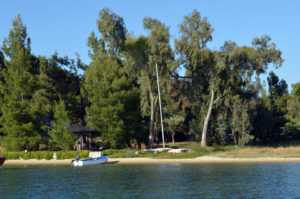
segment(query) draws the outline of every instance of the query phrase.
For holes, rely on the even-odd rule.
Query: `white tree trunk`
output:
[[[172,140],[173,145],[175,142],[175,132],[172,132],[171,134]]]
[[[211,97],[210,102],[206,116],[204,122],[202,133],[201,146],[203,147],[207,146],[207,132],[209,121],[213,107],[214,101],[214,91],[212,88],[211,93]]]

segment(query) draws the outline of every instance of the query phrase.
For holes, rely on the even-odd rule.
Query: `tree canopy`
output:
[[[96,24],[98,32],[92,32],[87,39],[91,63],[83,63],[78,54],[76,59],[71,59],[66,56],[61,56],[56,53],[49,57],[33,54],[31,50],[31,40],[19,14],[12,22],[12,28],[2,44],[0,54],[0,147],[6,150],[38,150],[42,144],[49,149],[54,147],[68,150],[73,148],[77,137],[71,132],[67,131],[67,127],[72,124],[79,124],[100,132],[98,141],[111,148],[120,148],[146,145],[152,148],[162,140],[160,123],[157,79],[155,66],[157,65],[162,99],[164,122],[167,142],[198,140],[202,146],[217,144],[223,145],[230,144],[242,145],[249,144],[259,144],[263,145],[300,139],[300,82],[293,84],[289,94],[287,82],[276,75],[276,69],[284,65],[281,51],[271,40],[271,36],[265,35],[254,38],[251,45],[239,45],[233,41],[227,41],[218,49],[210,49],[208,43],[212,41],[214,29],[207,19],[196,10],[185,16],[179,26],[178,33],[173,46],[169,27],[159,20],[149,17],[144,17],[143,24],[146,34],[137,36],[127,31],[123,18],[107,8],[100,10]],[[268,76],[265,80],[260,77],[268,72]]]

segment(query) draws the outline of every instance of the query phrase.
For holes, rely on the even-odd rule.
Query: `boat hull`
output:
[[[76,166],[82,166],[89,165],[102,164],[107,162],[108,160],[108,156],[101,156],[101,157],[86,159],[81,160],[77,160],[73,161],[73,165]]]
[[[5,160],[5,156],[0,155],[0,167],[3,163],[4,165]]]
[[[173,149],[167,152],[170,154],[173,154],[186,153],[190,151],[189,149]]]

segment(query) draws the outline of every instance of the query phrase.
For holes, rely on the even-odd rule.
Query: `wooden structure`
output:
[[[84,126],[77,124],[72,124],[66,129],[74,133],[78,138],[78,139],[76,142],[76,149],[78,150],[91,149],[92,147],[93,138],[97,136],[98,134],[98,132],[94,130],[88,128]]]

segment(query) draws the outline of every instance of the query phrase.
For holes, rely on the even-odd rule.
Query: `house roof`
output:
[[[84,126],[77,124],[72,124],[66,129],[75,133],[86,132],[91,133],[95,133],[96,131]]]

